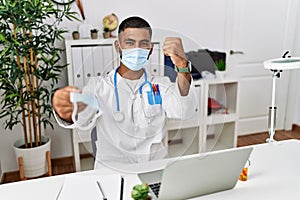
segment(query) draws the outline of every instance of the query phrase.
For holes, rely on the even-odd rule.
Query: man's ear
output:
[[[114,44],[116,52],[120,54],[121,55],[120,45],[118,40],[115,40]]]

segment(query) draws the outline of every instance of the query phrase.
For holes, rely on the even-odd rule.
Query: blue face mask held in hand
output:
[[[150,51],[151,50],[139,48],[132,48],[130,49],[121,49],[122,53],[121,61],[125,66],[131,70],[136,71],[140,70],[141,69],[146,65],[148,61],[148,58]]]
[[[86,104],[86,105],[91,107],[95,109],[95,110],[99,110],[100,109],[97,99],[96,100],[95,96],[79,93],[73,92],[72,92],[70,94],[70,101],[73,103],[81,102]]]

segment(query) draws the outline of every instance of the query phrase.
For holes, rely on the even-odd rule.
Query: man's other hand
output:
[[[177,37],[167,37],[164,42],[163,46],[163,50],[165,55],[170,57],[172,61],[177,67],[181,68],[185,68],[187,65],[187,61],[183,46],[181,38]]]

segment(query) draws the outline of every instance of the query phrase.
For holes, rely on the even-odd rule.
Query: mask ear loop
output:
[[[76,128],[80,130],[85,131],[91,130],[94,126],[96,122],[96,118],[97,119],[100,112],[99,110],[96,111],[96,115],[90,120],[88,121],[88,125],[86,126],[82,126],[82,125],[78,123],[76,118],[78,117],[77,114],[78,109],[77,102],[78,101],[74,101],[73,104],[73,106],[72,119],[75,129]]]
[[[76,121],[77,111],[78,109],[77,102],[73,102],[73,110],[71,118],[72,116],[72,120],[75,126],[77,119]]]
[[[149,60],[150,56],[151,55],[153,51],[153,47],[151,47],[151,48],[148,55],[147,60]]]
[[[122,59],[122,51],[121,44],[119,40],[116,41],[118,41],[118,45],[119,51],[120,59]]]
[[[122,50],[119,46],[119,49],[120,59],[122,59]]]

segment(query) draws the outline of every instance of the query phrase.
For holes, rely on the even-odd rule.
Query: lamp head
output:
[[[280,58],[268,60],[264,61],[264,68],[272,70],[284,70],[299,69],[300,67],[300,57],[291,57],[287,58]]]

